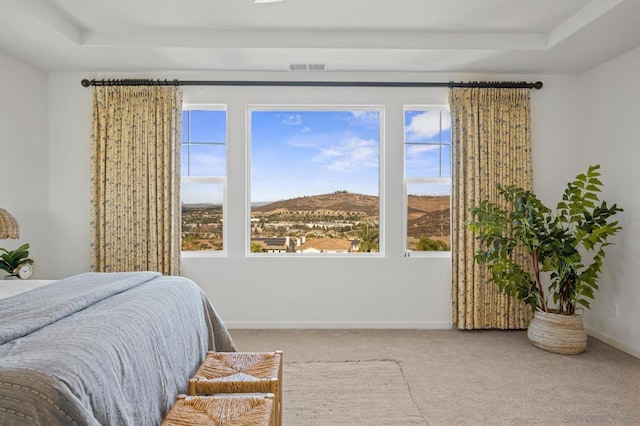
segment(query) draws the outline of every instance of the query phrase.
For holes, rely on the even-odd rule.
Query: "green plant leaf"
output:
[[[470,209],[473,220],[467,223],[469,230],[476,234],[480,247],[473,259],[486,267],[491,281],[497,284],[501,291],[517,297],[534,310],[539,307],[547,311],[545,291],[541,285],[541,277],[535,270],[549,277],[548,293],[563,314],[572,314],[578,305],[589,308],[589,300],[593,299],[605,255],[604,248],[612,244],[609,239],[622,229],[618,222],[612,217],[624,210],[615,204],[609,208],[605,201],[600,202],[597,194],[601,191],[602,183],[598,178],[600,174],[600,165],[591,165],[586,173],[578,174],[575,179],[567,183],[554,213],[548,208],[531,192],[515,186],[498,187],[498,193],[504,203],[504,208],[488,200],[481,201],[478,206]]]
[[[4,253],[0,257],[0,269],[12,274],[17,267],[23,264],[28,263],[32,264],[34,261],[28,257],[29,253],[28,254],[29,245],[30,244],[26,243],[14,250],[1,249]]]

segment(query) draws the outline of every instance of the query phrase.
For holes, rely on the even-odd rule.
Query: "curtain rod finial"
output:
[[[81,81],[81,85],[84,87],[89,87],[91,83],[88,79],[82,79]]]
[[[534,83],[533,86],[536,89],[541,89],[543,87],[543,83],[540,81],[538,81]]]

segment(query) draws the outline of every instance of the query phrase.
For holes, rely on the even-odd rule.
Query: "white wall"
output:
[[[228,325],[234,327],[397,327],[446,328],[450,326],[450,258],[404,258],[402,250],[402,103],[447,103],[447,89],[329,88],[306,88],[226,87],[184,87],[186,103],[206,102],[227,103],[229,110],[229,124],[228,234],[237,236],[228,241],[229,252],[226,258],[183,258],[183,274],[197,282],[207,293]],[[387,104],[386,112],[385,203],[386,254],[385,258],[246,258],[244,253],[245,221],[244,104],[265,103],[332,103]],[[260,80],[293,78],[291,74],[226,74],[212,73],[169,73],[165,75],[50,73],[50,158],[51,266],[48,271],[51,279],[89,270],[89,177],[91,89],[80,87],[81,78],[118,78],[135,77],[203,80],[248,79]],[[406,74],[337,75],[304,74],[295,76],[304,79],[328,78],[346,81],[367,79],[371,81],[435,81],[493,79],[543,80],[546,88],[532,92],[533,126],[534,180],[543,197],[555,197],[559,194],[554,182],[563,182],[577,170],[577,159],[568,154],[576,150],[575,76],[490,76]]]
[[[608,252],[598,295],[584,318],[591,334],[635,355],[640,356],[640,286],[636,284],[640,251],[638,222],[632,220],[640,211],[640,194],[637,189],[640,127],[640,87],[634,79],[640,74],[640,48],[579,76],[507,76],[411,74],[330,75],[306,74],[298,77],[303,79],[324,77],[341,80],[439,81],[493,79],[543,80],[544,89],[532,92],[534,187],[544,202],[556,203],[566,181],[590,164],[603,164],[606,200],[618,202],[625,210],[620,219],[624,229]],[[183,260],[183,272],[204,288],[228,324],[238,326],[411,327],[447,327],[450,323],[449,258],[402,258],[401,230],[399,175],[403,156],[390,135],[386,142],[386,258],[361,259],[303,259],[245,258],[241,239],[230,240],[228,258],[191,258]],[[290,79],[292,74],[208,73],[169,73],[162,75],[47,73],[0,50],[0,204],[17,218],[21,227],[21,240],[2,240],[2,247],[12,248],[29,241],[36,264],[36,278],[58,278],[89,270],[89,180],[91,89],[80,87],[81,78],[141,77],[195,79]],[[396,104],[446,102],[446,91],[435,89],[411,92],[404,89],[297,89],[294,95],[288,95],[278,88],[185,87],[185,102],[227,102],[230,109],[230,151],[234,153],[229,177],[230,232],[243,234],[244,190],[244,136],[238,129],[243,102],[333,102],[338,90],[348,102]],[[387,110],[387,135],[397,134],[400,124]],[[613,306],[618,305],[618,317],[613,316]]]
[[[617,203],[626,210],[620,215],[620,223],[624,228],[615,239],[615,245],[608,249],[601,279],[599,292],[590,312],[584,317],[591,334],[640,357],[640,286],[638,282],[640,275],[640,221],[640,192],[637,185],[640,180],[640,85],[637,80],[640,73],[640,47],[626,54],[581,75],[579,81],[579,107],[580,164],[583,169],[592,164],[601,164],[605,186],[602,198],[611,203]],[[616,304],[618,308],[618,317],[614,316]]]
[[[30,257],[35,260],[35,277],[41,277],[48,269],[48,246],[47,242],[48,220],[47,210],[48,196],[48,77],[47,73],[0,50],[0,206],[10,212],[18,221],[20,232],[20,240],[0,240],[0,247],[14,249],[25,243],[30,243]],[[4,271],[0,271],[0,276],[5,276]]]
[[[89,242],[90,238],[90,164],[91,136],[91,90],[82,87],[77,76],[53,74],[49,79],[50,140],[49,151],[49,216],[50,266],[47,271],[48,278],[55,279],[90,270]]]

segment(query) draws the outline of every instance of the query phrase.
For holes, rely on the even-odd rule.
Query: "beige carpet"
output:
[[[231,334],[240,351],[267,351],[279,349],[284,351],[283,426],[314,425],[428,425],[432,426],[467,425],[473,426],[530,425],[640,425],[640,360],[589,337],[587,351],[580,355],[558,355],[545,352],[531,345],[524,331],[396,330],[231,330]]]
[[[283,424],[289,426],[364,425],[393,425],[397,426],[424,425],[425,420],[412,398],[407,381],[404,378],[400,363],[392,360],[360,360],[362,361],[298,362],[289,362],[285,364],[284,375],[287,379],[287,384],[283,389],[283,401],[287,401],[283,416]]]

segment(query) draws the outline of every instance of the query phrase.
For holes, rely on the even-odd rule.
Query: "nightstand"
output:
[[[13,279],[11,280],[0,280],[0,299],[8,297],[33,289],[57,281],[55,280],[30,280]]]

